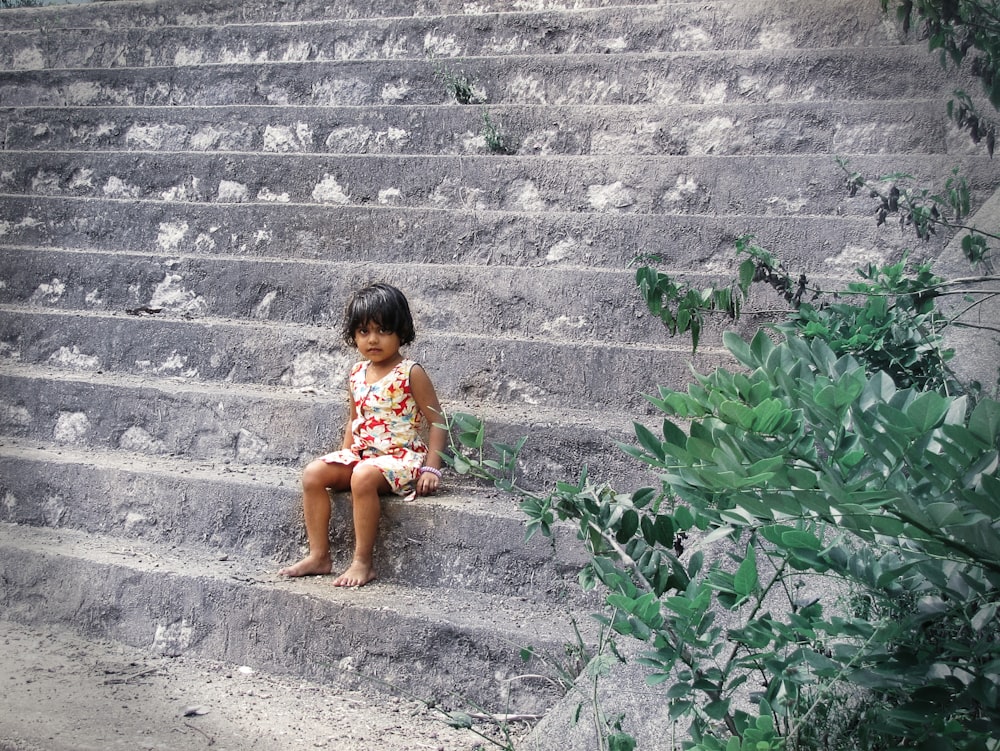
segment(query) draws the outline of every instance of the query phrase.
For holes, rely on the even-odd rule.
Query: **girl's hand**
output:
[[[441,482],[439,477],[428,469],[419,473],[416,485],[416,492],[418,496],[430,495],[434,493],[439,489]]]

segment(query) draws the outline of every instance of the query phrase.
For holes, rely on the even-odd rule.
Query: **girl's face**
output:
[[[387,364],[399,358],[399,352],[401,345],[400,337],[396,333],[386,330],[376,323],[369,321],[354,330],[354,342],[362,356],[369,360],[374,364]]]

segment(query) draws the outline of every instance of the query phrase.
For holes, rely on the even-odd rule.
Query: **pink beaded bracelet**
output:
[[[422,466],[417,473],[422,476],[425,473],[430,473],[434,475],[439,479],[441,479],[442,475],[441,471],[435,468],[427,466]]]

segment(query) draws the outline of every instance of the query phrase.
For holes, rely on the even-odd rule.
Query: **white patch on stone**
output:
[[[628,41],[623,37],[619,36],[614,38],[601,40],[598,43],[601,48],[605,49],[609,52],[622,52],[628,49]]]
[[[5,511],[9,514],[15,510],[18,504],[17,497],[9,491],[5,491],[3,498],[3,504]]]
[[[381,205],[387,205],[397,203],[401,198],[402,194],[398,188],[387,188],[379,191],[377,201]]]
[[[869,264],[882,265],[886,263],[885,257],[880,253],[868,247],[862,246],[847,246],[836,256],[825,258],[825,263],[852,269],[862,268]]]
[[[696,154],[710,154],[718,152],[725,152],[722,146],[731,140],[731,132],[735,125],[734,121],[727,117],[717,116],[693,129],[688,142],[689,146],[689,153]]]
[[[242,428],[237,437],[235,452],[235,458],[242,463],[263,463],[267,458],[268,444],[265,440],[254,434]]]
[[[50,131],[48,124],[44,123],[36,124],[32,131],[32,136],[35,138],[41,138],[45,136],[49,135]]]
[[[12,70],[40,70],[45,68],[45,58],[41,50],[36,47],[31,47],[20,50],[13,56],[12,65]]]
[[[185,46],[181,46],[175,53],[173,62],[175,67],[196,66],[201,65],[205,60],[204,48],[189,48]]]
[[[130,511],[125,515],[124,524],[125,529],[131,531],[143,527],[147,525],[147,518],[145,515]]]
[[[208,309],[208,305],[204,298],[180,285],[183,279],[180,275],[172,274],[167,274],[161,282],[157,285],[149,302],[149,308],[159,308],[190,315],[204,315]]]
[[[287,45],[285,50],[281,55],[280,60],[287,62],[299,62],[309,60],[312,55],[314,50],[312,45],[307,42],[292,42]]]
[[[196,200],[198,195],[199,185],[199,178],[192,176],[184,183],[172,187],[165,191],[161,192],[161,198],[166,201],[183,201]]]
[[[313,137],[311,129],[307,123],[298,122],[294,127],[286,125],[268,125],[265,129],[263,137],[263,151],[283,153],[301,151],[308,151],[312,149]]]
[[[462,55],[463,51],[462,47],[454,35],[442,36],[438,36],[432,31],[425,33],[423,45],[425,53],[433,57],[456,57]]]
[[[125,182],[116,176],[110,176],[103,187],[103,192],[105,196],[112,198],[137,198],[140,194],[140,190],[138,187]]]
[[[482,210],[487,210],[486,203],[481,199],[484,194],[484,190],[480,188],[472,188],[462,187],[459,192],[459,198],[462,206],[469,209]]]
[[[163,222],[159,225],[156,243],[159,250],[167,252],[176,251],[179,247],[189,229],[189,225],[186,222],[180,221],[178,222]]]
[[[85,370],[95,371],[100,369],[101,365],[100,360],[98,357],[81,353],[78,346],[75,345],[71,348],[64,346],[50,356],[48,360],[49,363],[57,366]]]
[[[81,412],[60,412],[53,433],[54,440],[61,443],[74,443],[81,440],[87,433],[90,429],[90,425],[89,420],[86,414]]]
[[[594,104],[603,104],[610,100],[618,99],[624,87],[618,80],[607,80],[600,78],[583,77],[572,81],[566,89],[566,94],[557,98],[557,104],[589,103]]]
[[[14,405],[7,403],[3,403],[0,407],[0,417],[4,426],[28,427],[32,422],[31,415],[25,407],[18,405]]]
[[[758,44],[763,49],[787,49],[795,46],[795,41],[793,36],[785,30],[777,29],[763,29],[758,37]]]
[[[190,645],[193,634],[193,629],[184,618],[168,624],[157,624],[153,644],[153,651],[168,656],[180,656]]]
[[[350,153],[360,153],[365,151],[373,137],[374,133],[368,126],[357,125],[359,126],[348,126],[337,128],[330,132],[325,141],[326,148],[331,151]]]
[[[772,196],[767,199],[768,206],[782,214],[794,214],[802,211],[809,203],[809,199],[801,197],[795,199],[783,196]]]
[[[410,139],[409,132],[404,129],[389,127],[385,133],[386,139],[390,142],[398,145],[408,143]]]
[[[88,189],[93,187],[92,179],[93,175],[93,170],[86,168],[75,170],[70,180],[69,187],[71,190]]]
[[[206,126],[190,137],[189,145],[192,150],[210,150],[216,147],[219,141],[226,133],[213,126]]]
[[[341,205],[346,205],[350,203],[350,199],[348,195],[333,175],[326,173],[323,178],[315,187],[311,194],[314,201],[322,203],[331,203]]]
[[[96,289],[86,294],[85,301],[87,305],[94,306],[99,306],[103,305],[103,300],[100,296],[100,292]]]
[[[254,308],[252,313],[252,317],[259,320],[267,320],[270,316],[270,308],[277,296],[277,291],[272,290],[266,294]]]
[[[696,95],[697,101],[702,104],[721,104],[725,102],[728,88],[725,82],[720,82],[715,85],[710,87],[701,86]]]
[[[539,192],[537,185],[531,180],[519,180],[512,183],[507,192],[507,199],[504,204],[510,208],[520,211],[545,211],[547,207]]]
[[[137,360],[136,365],[139,372],[146,374],[162,374],[181,375],[184,377],[197,377],[197,369],[191,369],[183,372],[183,370],[188,358],[174,351],[165,361],[159,364],[155,364],[151,361],[145,360]]]
[[[468,131],[461,136],[460,143],[460,151],[464,153],[479,153],[488,149],[486,142],[485,135],[481,133],[475,134]]]
[[[579,246],[577,241],[572,238],[567,238],[552,246],[547,253],[545,259],[548,262],[554,263],[562,261],[572,256],[578,252]]]
[[[52,194],[57,194],[61,192],[59,174],[53,171],[41,169],[32,177],[30,187],[31,193]]]
[[[681,203],[696,195],[698,191],[698,184],[692,177],[685,175],[678,175],[674,188],[665,192],[663,199],[666,203]]]
[[[159,149],[163,145],[164,129],[158,126],[148,126],[135,124],[126,132],[125,139],[126,145],[134,148]]]
[[[269,188],[265,187],[258,192],[257,199],[261,201],[279,203],[290,203],[290,197],[287,192],[279,193],[274,193]]]
[[[69,85],[66,89],[67,98],[66,105],[82,105],[91,104],[102,99],[102,93],[101,86],[94,82],[76,82]]]
[[[365,33],[350,40],[346,40],[341,43],[339,39],[335,49],[335,59],[345,60],[356,59],[364,56],[371,44],[371,34],[368,32]]]
[[[388,83],[384,85],[380,94],[381,100],[386,104],[403,102],[411,90],[411,87],[407,81],[400,81],[396,83]]]
[[[118,448],[122,450],[140,453],[155,454],[163,454],[168,452],[167,448],[162,441],[152,436],[149,432],[142,428],[137,426],[132,426],[125,431],[119,439],[118,444]]]
[[[311,387],[321,389],[335,389],[340,388],[347,377],[353,360],[344,354],[324,352],[304,352],[295,357],[291,364],[282,375],[280,379],[281,384],[295,388]]]
[[[66,289],[65,283],[57,278],[53,278],[51,282],[40,284],[32,294],[30,301],[33,303],[55,303],[60,300]]]
[[[409,40],[405,34],[393,33],[386,40],[382,45],[381,57],[389,59],[396,59],[409,57]],[[360,57],[367,57],[366,51],[362,50]]]
[[[510,84],[510,100],[528,103],[534,102],[545,104],[546,103],[545,87],[542,81],[534,77],[520,75],[516,75],[512,80]]]
[[[632,190],[623,185],[619,180],[609,185],[590,185],[587,192],[590,205],[595,211],[619,210],[627,208],[635,204],[635,197]]]
[[[199,233],[194,242],[194,248],[198,251],[210,251],[214,250],[216,246],[216,242],[212,236],[206,233]]]
[[[221,180],[219,186],[217,194],[217,201],[227,203],[242,203],[249,201],[249,194],[248,187],[244,184],[235,181],[225,180]]]
[[[581,316],[573,318],[563,315],[549,322],[543,322],[541,325],[542,330],[548,333],[564,333],[568,331],[575,333],[587,326],[585,318]]]
[[[676,30],[672,33],[671,38],[673,45],[677,50],[684,51],[691,51],[712,49],[713,43],[711,34],[699,27],[684,27]]]

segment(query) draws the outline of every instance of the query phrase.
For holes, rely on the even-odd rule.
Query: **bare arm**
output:
[[[353,446],[353,424],[357,417],[357,412],[353,397],[349,384],[348,389],[349,415],[346,425],[342,448],[349,449]]]
[[[420,365],[414,365],[410,374],[411,389],[420,411],[424,418],[430,424],[428,440],[429,451],[424,465],[440,470],[442,461],[441,454],[445,448],[447,437],[446,432],[438,425],[444,422],[444,416],[433,385],[425,370]],[[416,490],[419,496],[435,492],[439,486],[439,478],[428,471],[418,477]]]

